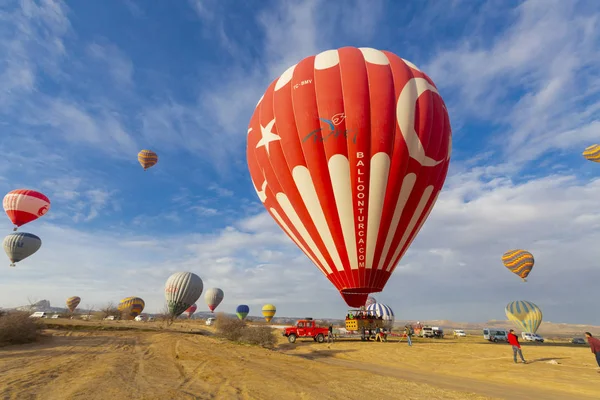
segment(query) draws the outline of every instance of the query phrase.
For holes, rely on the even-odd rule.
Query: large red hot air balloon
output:
[[[389,52],[368,48],[345,47],[308,57],[288,69],[270,85],[256,107],[248,128],[247,157],[250,174],[258,196],[270,214],[287,234],[336,287],[350,307],[363,307],[369,293],[382,291],[387,281],[430,213],[445,181],[451,153],[451,128],[446,107],[431,79],[411,63]]]
[[[37,219],[47,213],[50,207],[50,200],[43,194],[34,190],[22,189],[17,189],[6,194],[3,200],[3,206],[6,213],[15,226],[14,230],[21,226]]]

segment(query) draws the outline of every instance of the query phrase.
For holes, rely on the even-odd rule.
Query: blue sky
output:
[[[43,249],[14,269],[0,268],[0,305],[7,307],[21,305],[29,299],[47,299],[60,306],[68,295],[82,296],[82,306],[101,305],[132,295],[143,297],[150,312],[163,308],[163,283],[172,272],[189,269],[202,277],[206,287],[220,286],[226,293],[220,309],[232,312],[240,302],[251,305],[251,315],[258,315],[260,305],[270,301],[278,306],[278,315],[343,316],[347,307],[335,289],[282,232],[265,212],[252,187],[245,161],[246,130],[251,113],[268,84],[290,66],[308,55],[348,45],[389,50],[416,64],[434,80],[448,106],[453,128],[453,157],[445,188],[427,222],[378,299],[390,305],[401,319],[446,319],[473,321],[504,318],[504,307],[510,300],[531,300],[542,308],[546,320],[600,324],[594,298],[600,278],[599,166],[583,159],[580,151],[600,138],[600,4],[593,1],[421,1],[417,2],[347,1],[341,6],[327,1],[159,1],[64,2],[48,1],[3,1],[0,14],[0,192],[26,186],[48,194],[53,206],[45,217],[21,229],[42,236]],[[503,268],[499,258],[506,249],[523,246],[534,253],[537,263],[527,285]],[[135,158],[141,148],[153,148],[160,156],[159,165],[144,173]],[[0,221],[2,231],[11,232],[7,217]]]

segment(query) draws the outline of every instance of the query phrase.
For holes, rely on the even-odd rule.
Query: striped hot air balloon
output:
[[[81,302],[81,298],[77,296],[72,296],[74,297],[69,297],[66,301],[66,305],[70,312],[72,313],[77,307],[80,303]]]
[[[595,162],[600,163],[600,144],[595,144],[588,147],[584,150],[582,154],[587,160]]]
[[[188,308],[184,312],[184,313],[188,318],[189,319],[194,314],[197,309],[197,305],[195,304],[194,304]]]
[[[131,320],[138,316],[143,310],[145,306],[144,300],[138,297],[128,297],[121,300],[118,306],[118,310],[121,314],[121,318]]]
[[[172,316],[176,317],[180,315],[193,304],[198,300],[203,290],[203,280],[197,275],[190,272],[176,272],[169,277],[165,284],[165,296],[169,312]]]
[[[262,307],[262,314],[267,322],[270,322],[276,313],[276,307],[271,304],[267,304]]]
[[[384,324],[384,329],[390,330],[394,327],[395,317],[393,310],[387,305],[379,303],[375,303],[367,306],[367,311],[371,311],[378,317],[382,317]]]
[[[377,303],[376,299],[374,297],[370,296],[366,299],[365,307],[368,307],[373,304]]]
[[[26,189],[17,189],[6,194],[3,200],[3,206],[5,211],[9,218],[15,226],[14,231],[19,227],[35,220],[46,214],[50,208],[50,201],[47,196],[37,191]]]
[[[534,265],[534,259],[533,255],[529,252],[525,250],[519,249],[514,250],[510,250],[503,254],[502,261],[506,267],[508,269],[515,274],[522,278],[523,281],[526,282],[526,278],[530,273]]]
[[[511,302],[506,306],[505,311],[507,318],[515,324],[515,326],[523,332],[532,333],[536,333],[537,330],[542,322],[543,316],[541,309],[532,302],[520,300],[522,301],[515,301]]]
[[[248,305],[238,305],[236,309],[236,313],[237,317],[241,320],[244,320],[248,314],[250,309]]]
[[[10,266],[14,267],[16,263],[32,255],[40,249],[42,243],[40,238],[34,234],[21,232],[13,232],[5,237],[3,241],[3,248],[11,262]]]
[[[138,154],[138,160],[144,170],[146,170],[151,167],[157,164],[158,160],[158,155],[154,152],[150,150],[141,150]]]
[[[205,301],[211,312],[213,312],[216,308],[222,301],[224,297],[224,291],[219,288],[209,288],[205,294]]]
[[[280,227],[337,289],[349,307],[363,307],[369,294],[382,291],[390,277],[427,219],[444,185],[451,157],[451,127],[445,103],[430,77],[413,64],[390,52],[369,48],[344,47],[325,51],[305,58],[289,68],[269,85],[256,107],[248,125],[246,151],[249,172],[258,197],[268,212]]]

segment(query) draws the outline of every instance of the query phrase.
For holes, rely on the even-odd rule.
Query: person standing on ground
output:
[[[513,351],[513,355],[514,363],[517,363],[517,354],[519,355],[523,363],[527,363],[523,356],[520,344],[518,338],[519,337],[515,334],[513,329],[510,329],[508,336],[508,343],[511,344]]]
[[[408,346],[412,346],[411,335],[411,328],[409,326],[405,326],[405,332],[407,339]]]
[[[333,343],[334,341],[333,328],[331,324],[330,324],[328,329],[327,342],[328,343]]]
[[[585,335],[590,345],[591,350],[594,355],[595,353],[595,357],[599,367],[600,369],[600,343],[600,339],[593,337],[591,333],[589,332],[585,332]],[[598,373],[600,373],[600,370],[599,368]]]

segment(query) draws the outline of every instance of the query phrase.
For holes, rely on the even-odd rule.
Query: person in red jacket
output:
[[[590,345],[591,350],[594,355],[595,353],[595,357],[599,367],[600,367],[600,339],[596,338],[594,338],[590,332],[585,332],[585,335]],[[600,369],[598,371],[600,374]]]
[[[513,329],[510,329],[508,336],[508,343],[512,345],[513,353],[514,363],[517,363],[517,354],[519,355],[523,363],[526,363],[526,360],[524,358],[518,338],[519,337],[515,334]]]

